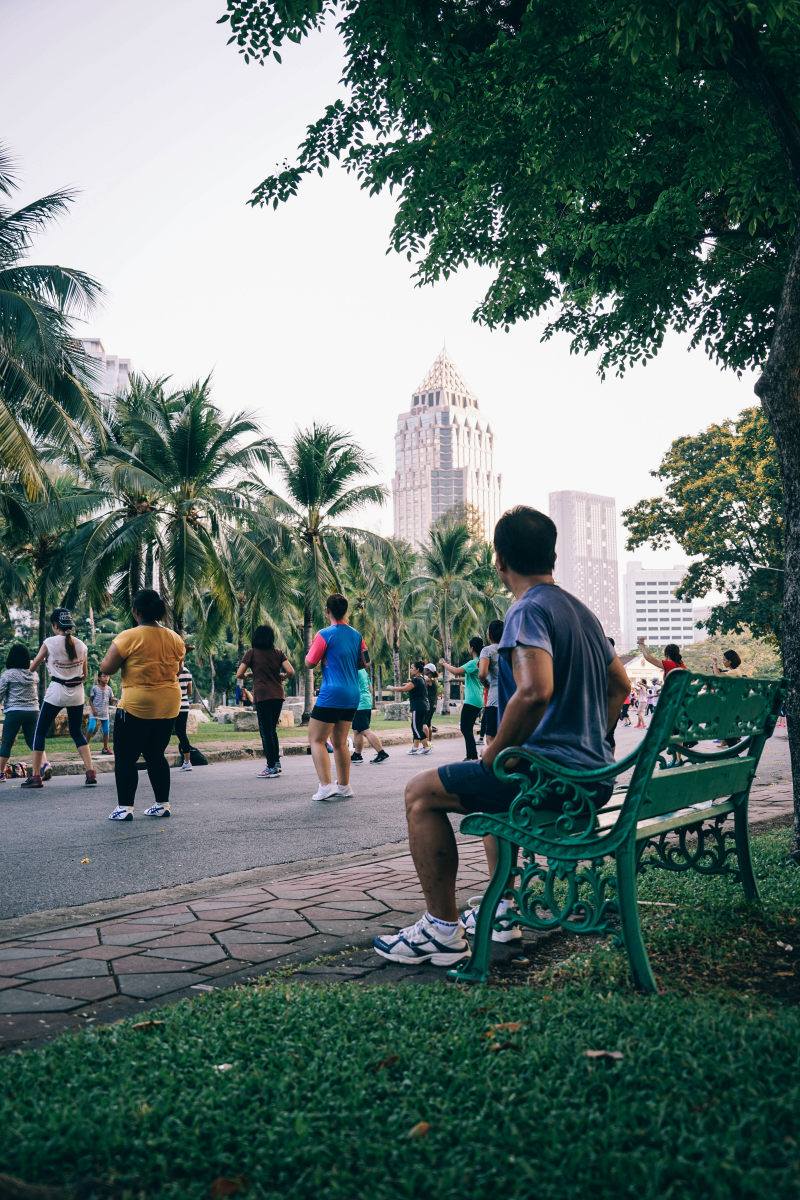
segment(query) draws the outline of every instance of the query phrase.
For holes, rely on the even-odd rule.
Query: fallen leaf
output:
[[[430,1123],[423,1121],[419,1122],[410,1130],[409,1135],[412,1139],[417,1139],[426,1136],[430,1130]]]
[[[504,1050],[512,1050],[518,1053],[522,1053],[520,1046],[511,1042],[496,1043],[498,1042],[492,1044],[488,1049],[492,1052],[498,1052]]]
[[[86,864],[90,863],[90,859],[89,858],[85,858],[81,860],[81,864]]]
[[[397,1062],[399,1057],[397,1054],[393,1054],[379,1061],[374,1070],[379,1071],[385,1069],[393,1065]]]
[[[624,1056],[620,1051],[610,1051],[603,1049],[599,1050],[587,1050],[584,1052],[585,1056],[591,1059],[603,1059],[617,1061],[622,1060]]]
[[[164,1025],[166,1021],[160,1020],[154,1020],[150,1019],[135,1023],[131,1027],[131,1029],[138,1030],[150,1030],[158,1026]]]
[[[505,1031],[509,1033],[516,1033],[522,1028],[523,1022],[517,1021],[519,1022],[509,1022],[501,1023],[495,1026],[496,1031]]]
[[[223,1063],[222,1064],[214,1065],[212,1069],[216,1071],[221,1072],[227,1071],[233,1068],[233,1063]]]
[[[232,1178],[226,1177],[219,1177],[213,1181],[209,1189],[209,1195],[213,1200],[234,1195],[245,1192],[249,1187],[249,1182],[243,1175],[238,1175]]]

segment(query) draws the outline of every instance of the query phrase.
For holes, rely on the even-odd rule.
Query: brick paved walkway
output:
[[[337,866],[287,878],[279,870],[259,872],[259,881],[229,887],[192,899],[137,909],[134,896],[129,911],[99,920],[95,917],[30,932],[32,917],[3,923],[7,940],[0,942],[0,1046],[5,1049],[97,1022],[106,1023],[164,1001],[173,1001],[218,987],[244,982],[286,966],[299,967],[303,977],[335,978],[369,975],[386,982],[443,977],[440,969],[395,966],[364,950],[335,965],[312,964],[322,956],[369,945],[376,934],[395,931],[418,917],[423,903],[410,855],[401,849],[376,861]],[[752,824],[788,818],[792,811],[791,785],[783,782],[752,789],[751,811]],[[483,890],[487,876],[481,843],[472,838],[460,841],[459,902]],[[501,958],[527,951],[536,939],[526,933],[524,942],[495,948]]]

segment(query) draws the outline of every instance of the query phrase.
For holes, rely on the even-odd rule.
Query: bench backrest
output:
[[[786,691],[786,681],[709,675],[676,669],[667,676],[649,728],[641,745],[623,811],[635,809],[636,819],[660,814],[748,790],[766,741],[773,732]],[[671,747],[688,764],[672,770],[657,770],[672,763]],[[733,747],[706,745],[698,749],[696,744],[716,741],[737,743]]]

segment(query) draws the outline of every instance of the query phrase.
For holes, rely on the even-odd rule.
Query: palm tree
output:
[[[474,606],[480,599],[480,592],[474,580],[477,562],[476,549],[465,521],[446,521],[433,526],[430,533],[430,542],[422,551],[421,570],[413,582],[414,593],[425,597],[429,601],[431,613],[438,625],[443,658],[452,663],[452,634],[455,620],[464,613],[469,614],[477,628],[479,619]],[[444,694],[442,712],[446,711],[446,694]]]
[[[375,471],[367,454],[355,444],[351,434],[314,422],[308,429],[296,432],[286,453],[276,448],[273,458],[288,498],[272,493],[277,513],[294,542],[297,583],[303,610],[303,654],[310,648],[313,619],[322,615],[325,596],[333,590],[342,591],[342,584],[336,562],[337,554],[348,554],[361,561],[365,572],[369,567],[361,552],[368,545],[380,550],[386,546],[385,539],[362,528],[336,524],[338,520],[370,504],[383,502],[388,494],[382,485],[361,481]],[[303,722],[309,719],[313,693],[313,671],[305,670]]]
[[[416,563],[416,556],[412,547],[407,542],[391,539],[388,551],[379,557],[374,566],[375,584],[373,590],[376,596],[380,613],[386,623],[387,637],[391,652],[393,679],[395,685],[401,684],[401,642],[405,619],[412,611],[415,598],[411,583]]]
[[[253,418],[244,412],[225,418],[210,401],[210,377],[184,390],[167,394],[164,380],[135,380],[131,396],[120,400],[114,444],[94,464],[94,470],[117,502],[82,535],[87,587],[92,595],[117,577],[116,599],[128,603],[136,588],[156,582],[170,603],[176,631],[184,631],[188,605],[202,605],[202,589],[210,589],[222,614],[232,622],[236,617],[239,593],[259,593],[271,607],[279,607],[287,595],[286,573],[244,527],[245,520],[255,520],[256,503],[267,494],[256,469],[269,464],[276,451],[271,440],[262,436],[246,443],[242,440],[261,431]]]
[[[66,211],[75,194],[68,190],[56,191],[16,210],[4,201],[19,188],[7,150],[0,144],[0,479],[6,484],[18,478],[33,499],[49,485],[38,453],[44,443],[70,452],[81,445],[86,427],[103,430],[98,405],[91,393],[92,365],[72,333],[72,317],[90,312],[103,291],[98,283],[84,272],[58,266],[25,263],[34,235]]]

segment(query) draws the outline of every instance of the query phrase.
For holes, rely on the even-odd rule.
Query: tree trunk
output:
[[[373,695],[373,701],[376,706],[382,699],[383,684],[382,683],[382,669],[379,663],[375,669],[376,683],[375,689]]]
[[[446,662],[452,663],[452,655],[451,632],[444,616],[440,620],[440,638],[442,646],[442,655]],[[443,693],[440,712],[444,715],[449,712],[449,701],[450,679],[446,671],[443,671]]]
[[[209,651],[209,663],[211,679],[210,706],[212,712],[214,712],[216,705],[215,678],[216,674],[213,651]]]
[[[304,661],[304,709],[301,720],[304,726],[308,723],[313,705],[313,669],[305,667]],[[310,607],[304,607],[303,618],[303,652],[304,660],[310,649],[312,640],[312,615]]]
[[[149,589],[154,589],[154,548],[152,542],[148,542],[147,547],[145,561],[144,586]]]
[[[90,603],[89,608],[89,623],[91,644],[94,646],[96,639],[96,629],[93,606]]]
[[[393,682],[395,686],[400,686],[402,681],[401,676],[401,667],[399,645],[400,632],[398,615],[393,613],[391,630],[392,634],[392,654]]]
[[[39,605],[38,622],[39,648],[43,643],[46,636],[46,614],[47,580],[46,574],[43,574],[39,583]],[[38,673],[39,678],[38,689],[40,705],[42,702],[45,690],[45,663],[40,666]]]
[[[769,354],[762,374],[755,386],[771,426],[780,467],[783,488],[785,543],[785,562],[782,637],[783,668],[789,682],[786,706],[788,734],[794,793],[794,821],[790,851],[791,858],[800,866],[800,219],[793,244]]]

